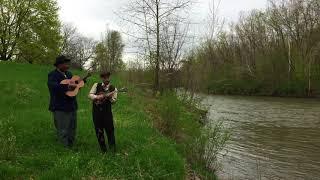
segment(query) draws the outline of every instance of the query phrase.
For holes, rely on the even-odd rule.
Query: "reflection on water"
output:
[[[273,98],[269,97],[252,97],[230,96],[208,96],[203,100],[203,104],[209,107],[208,119],[212,121],[223,120],[224,124],[230,128],[232,133],[231,139],[226,148],[228,152],[227,156],[221,159],[222,166],[219,173],[220,179],[305,179],[320,179],[320,100],[314,99]]]

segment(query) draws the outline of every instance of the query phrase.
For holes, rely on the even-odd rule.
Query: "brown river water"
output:
[[[254,97],[232,96],[205,96],[201,103],[209,108],[208,121],[222,121],[225,126],[231,130],[231,138],[226,147],[227,154],[220,158],[221,166],[218,173],[219,179],[284,179],[292,180],[299,179],[315,180],[320,178],[320,99],[314,99],[279,98],[269,97]]]

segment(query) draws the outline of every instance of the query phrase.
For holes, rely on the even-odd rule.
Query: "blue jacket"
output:
[[[69,112],[76,111],[78,107],[76,97],[70,97],[64,94],[68,91],[68,86],[66,85],[61,85],[60,82],[65,79],[71,79],[72,77],[72,73],[70,72],[66,72],[66,77],[60,72],[58,70],[54,70],[48,74],[48,80],[47,84],[49,89],[50,95],[50,99],[49,110],[53,112],[56,111],[60,111]]]

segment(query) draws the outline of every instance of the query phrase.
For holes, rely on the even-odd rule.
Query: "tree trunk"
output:
[[[160,60],[160,30],[159,13],[159,0],[157,0],[156,3],[156,23],[157,29],[156,27],[157,39],[156,61],[155,74],[155,83],[154,87],[156,92],[159,91],[160,87],[159,80],[159,74],[160,68],[159,64]]]
[[[291,84],[291,72],[292,68],[291,70],[292,65],[291,56],[291,47],[290,40],[288,37],[288,88],[290,88]]]
[[[308,96],[311,96],[311,61],[309,58],[308,69]]]
[[[0,60],[3,61],[8,61],[12,58],[5,55],[0,55]]]

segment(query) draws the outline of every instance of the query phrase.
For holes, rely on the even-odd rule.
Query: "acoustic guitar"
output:
[[[66,92],[66,95],[70,97],[74,97],[77,96],[77,95],[82,87],[84,87],[84,86],[86,79],[90,77],[91,75],[91,73],[88,73],[84,78],[80,78],[82,77],[76,75],[71,78],[72,79],[66,79],[60,82],[60,84],[69,85],[74,85],[75,87],[74,89]]]

